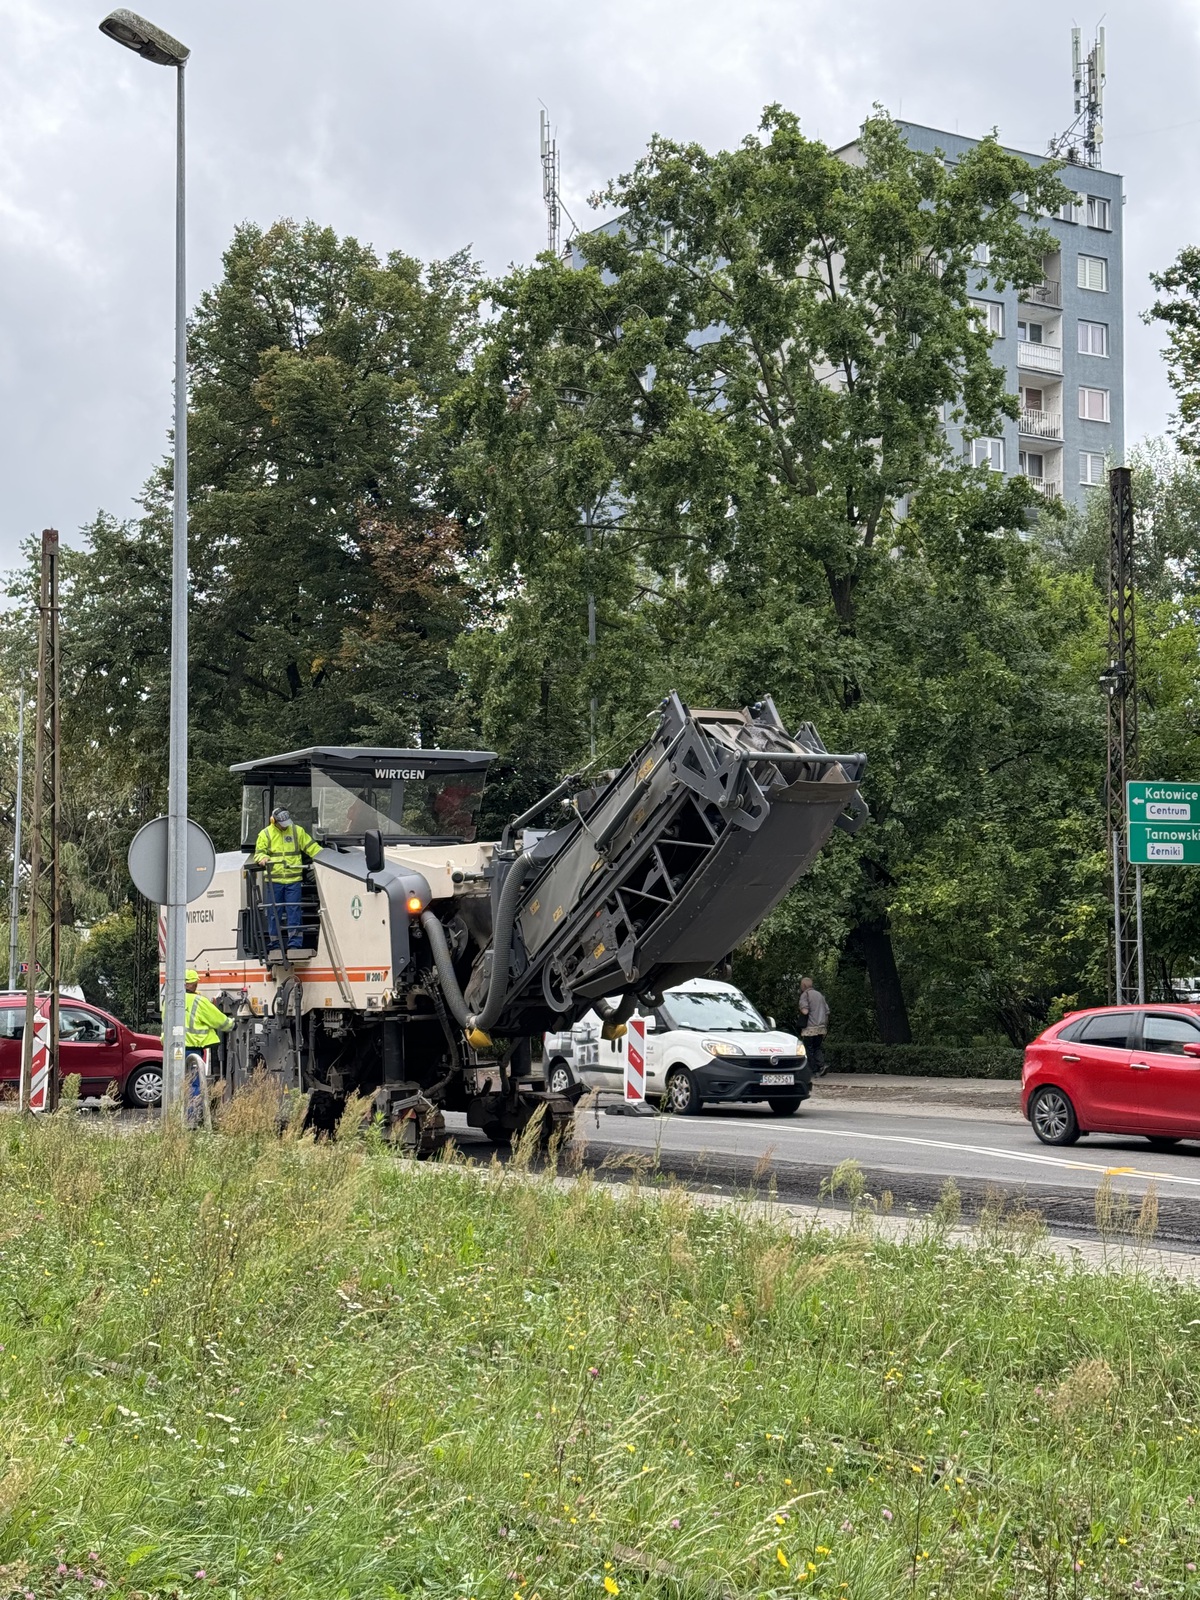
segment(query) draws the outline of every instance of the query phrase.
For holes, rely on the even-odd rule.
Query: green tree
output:
[[[602,752],[626,747],[653,696],[673,685],[694,700],[741,701],[770,688],[787,717],[818,719],[828,740],[870,751],[873,822],[857,839],[853,872],[838,875],[844,899],[826,912],[870,977],[877,1026],[885,1040],[909,1037],[909,1019],[892,941],[891,913],[912,840],[903,774],[912,752],[899,746],[930,643],[901,597],[926,561],[972,576],[970,602],[987,612],[989,573],[1004,572],[1007,546],[998,531],[1025,523],[1027,490],[965,466],[945,442],[948,415],[970,436],[991,433],[1015,407],[970,301],[981,280],[1024,286],[1040,280],[1046,239],[1020,213],[1056,208],[1065,194],[1050,166],[1031,167],[989,138],[954,165],[910,149],[885,115],[866,122],[853,163],[802,135],[792,114],[770,107],[757,137],[718,154],[656,138],[633,172],[604,191],[620,221],[578,239],[572,267],[546,258],[490,289],[498,313],[458,406],[472,443],[460,456],[459,483],[485,518],[489,580],[512,591],[502,628],[470,634],[459,657],[479,693],[484,729],[502,751],[515,748],[534,721],[543,764],[562,770],[585,752],[587,700],[598,699]],[[602,629],[590,661],[584,635],[587,593],[596,595]]]
[[[1186,246],[1179,253],[1175,261],[1161,273],[1152,273],[1149,280],[1162,296],[1143,315],[1145,322],[1164,322],[1168,331],[1168,342],[1165,352],[1169,378],[1179,405],[1176,433],[1179,448],[1189,455],[1200,454],[1200,246]]]
[[[281,222],[268,229],[240,227],[226,255],[222,281],[202,298],[190,327],[192,386],[189,418],[191,811],[226,846],[237,839],[237,801],[227,768],[234,761],[317,742],[434,743],[458,687],[447,657],[467,614],[465,522],[454,517],[441,408],[469,361],[477,323],[475,270],[463,256],[427,268],[397,251],[382,262],[370,248],[313,225]],[[168,461],[147,483],[140,518],[124,523],[102,513],[63,559],[64,741],[84,793],[91,778],[103,793],[100,816],[120,815],[112,854],[120,856],[149,793],[156,809],[165,791],[172,471]],[[17,603],[4,622],[7,656],[27,658],[36,562],[32,558],[9,591]]]

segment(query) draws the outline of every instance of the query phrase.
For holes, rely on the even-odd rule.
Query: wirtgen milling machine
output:
[[[429,1131],[442,1108],[466,1112],[470,1123],[501,1141],[525,1125],[539,1100],[528,1084],[532,1040],[595,1009],[617,1030],[639,1001],[652,1006],[665,988],[710,971],[752,931],[812,862],[835,826],[854,832],[867,814],[857,789],[865,757],[829,754],[809,723],[789,736],[769,697],[746,711],[690,710],[673,694],[661,705],[656,732],[620,769],[591,784],[571,777],[488,843],[475,840],[476,822],[491,754],[477,751],[314,748],[239,765],[244,788],[241,851],[220,855],[210,890],[188,910],[188,963],[200,972],[200,988],[235,1017],[224,1070],[233,1086],[262,1069],[311,1094],[312,1118],[329,1123],[349,1093],[372,1092],[387,1122]],[[252,862],[256,838],[274,807],[283,805],[323,846],[304,878],[303,948],[283,953],[273,943],[263,872]]]

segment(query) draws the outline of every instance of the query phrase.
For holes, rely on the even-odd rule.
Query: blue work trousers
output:
[[[281,949],[299,949],[302,944],[301,919],[301,882],[283,884],[268,882],[265,886],[265,897],[271,944]]]

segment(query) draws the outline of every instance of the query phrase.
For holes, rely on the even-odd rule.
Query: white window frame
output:
[[[1107,424],[1110,420],[1110,391],[1107,389],[1081,385],[1078,392],[1078,415],[1081,420]],[[1103,416],[1092,415],[1088,407],[1091,401],[1085,401],[1085,397],[1100,396]]]
[[[976,244],[973,250],[972,260],[975,265],[980,265],[985,266],[990,264],[990,246],[986,243]]]
[[[972,441],[972,464],[977,467],[987,467],[991,470],[1003,473],[1005,469],[1005,442],[1003,438],[978,438]]]
[[[1040,345],[1045,345],[1045,323],[1027,318],[1021,318],[1018,323],[1018,338],[1024,342]],[[1030,333],[1030,329],[1034,327],[1038,328],[1038,338],[1033,338]]]
[[[1108,292],[1108,260],[1104,257],[1095,256],[1080,252],[1077,258],[1077,287],[1090,292]],[[1093,275],[1099,277],[1100,283],[1090,282]],[[1093,274],[1093,267],[1099,267],[1098,273]]]
[[[1088,195],[1087,200],[1087,226],[1104,231],[1111,231],[1111,203],[1108,197]],[[1103,220],[1096,220],[1103,215]]]
[[[1045,452],[1019,451],[1019,472],[1026,477],[1033,477],[1038,481],[1044,481],[1046,474],[1045,466],[1046,462]],[[1029,470],[1030,460],[1035,457],[1041,464],[1041,471],[1033,475]]]
[[[1109,324],[1080,318],[1077,325],[1077,349],[1080,354],[1105,358],[1109,356]],[[1098,342],[1104,345],[1102,349],[1093,348],[1096,341],[1093,337],[1093,330],[1100,330],[1101,336]],[[1085,329],[1087,331],[1085,343]]]
[[[982,324],[993,337],[1001,339],[1004,335],[1004,306],[1002,302],[972,299],[970,303]]]
[[[1104,482],[1104,454],[1099,452],[1079,451],[1079,480],[1081,484],[1090,487],[1099,485]],[[1096,466],[1097,476],[1090,476],[1093,466]]]

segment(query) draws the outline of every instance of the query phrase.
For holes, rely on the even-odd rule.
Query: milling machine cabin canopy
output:
[[[379,831],[385,844],[473,842],[487,773],[496,755],[486,751],[400,750],[392,748],[317,746],[233,766],[243,783],[241,847],[252,851],[273,810],[282,805],[299,825],[324,844],[362,844],[367,832]]]

